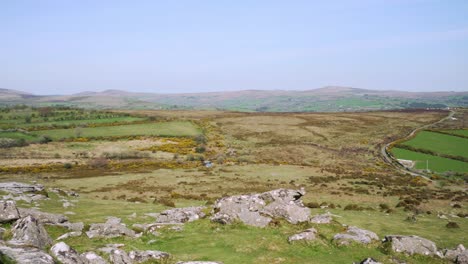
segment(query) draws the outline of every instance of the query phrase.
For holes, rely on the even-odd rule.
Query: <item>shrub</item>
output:
[[[207,149],[203,146],[198,146],[200,147],[196,147],[195,150],[196,153],[204,153],[206,150]]]
[[[108,161],[107,159],[103,157],[98,157],[100,158],[95,158],[88,161],[88,165],[91,167],[96,168],[106,168],[108,165]]]
[[[27,145],[26,141],[24,139],[14,140],[16,139],[4,138],[0,138],[0,148],[4,148],[19,147]]]
[[[175,207],[175,203],[170,199],[172,198],[162,197],[158,199],[157,198],[152,202],[155,203],[159,203],[169,207]]]
[[[139,197],[135,197],[127,199],[128,202],[134,202],[147,203],[147,201]]]
[[[455,222],[448,222],[446,226],[448,228],[460,228],[458,224]]]
[[[362,207],[356,204],[349,204],[345,206],[344,209],[344,210],[348,210],[361,211],[365,209],[365,208]]]
[[[65,169],[71,169],[72,168],[72,164],[70,163],[66,163],[63,165]]]
[[[40,137],[38,141],[38,143],[42,144],[46,144],[52,141],[52,140],[49,136],[45,135],[44,135]]]
[[[307,202],[309,203],[305,203],[305,206],[309,208],[319,208],[320,206],[318,203],[314,202]]]
[[[381,210],[386,210],[390,209],[389,205],[387,204],[380,204],[379,206]]]

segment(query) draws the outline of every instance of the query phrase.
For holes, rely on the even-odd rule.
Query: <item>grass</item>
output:
[[[456,160],[449,159],[441,157],[415,152],[404,149],[397,148],[393,148],[392,153],[399,159],[403,159],[416,161],[415,168],[421,170],[426,169],[426,160],[430,161],[429,162],[429,170],[441,173],[440,172],[450,171],[459,172],[468,172],[468,163]]]
[[[152,123],[129,125],[125,125],[106,127],[80,128],[80,137],[101,137],[124,136],[196,136],[202,133],[199,128],[191,122],[185,121],[173,121],[171,122],[166,122]],[[75,129],[52,129],[54,130],[36,131],[33,134],[50,136],[52,139],[56,140],[64,138],[72,138],[77,136]]]
[[[33,141],[38,139],[38,137],[36,135],[19,132],[8,132],[0,131],[0,138],[4,138],[17,139],[23,139],[27,141]]]
[[[446,263],[439,259],[419,256],[409,257],[397,254],[386,255],[377,243],[368,246],[354,245],[343,247],[339,247],[333,244],[332,239],[333,235],[343,231],[343,224],[354,225],[376,232],[381,238],[385,235],[392,234],[415,234],[435,241],[439,247],[453,247],[467,239],[466,233],[449,230],[444,227],[446,220],[440,219],[433,215],[427,215],[418,216],[418,221],[413,224],[409,224],[405,221],[406,213],[398,212],[389,215],[381,212],[366,212],[344,211],[340,209],[330,210],[334,214],[340,216],[335,218],[337,222],[329,225],[321,225],[305,224],[293,225],[281,220],[279,225],[262,228],[249,227],[242,224],[224,225],[213,223],[206,219],[185,224],[183,231],[177,232],[166,229],[161,229],[157,237],[151,234],[146,234],[139,238],[132,239],[123,237],[108,239],[88,239],[85,235],[64,240],[80,252],[96,249],[110,243],[124,243],[126,251],[135,250],[159,250],[171,253],[172,257],[169,263],[175,263],[182,260],[191,260],[220,261],[226,264],[243,263],[317,263],[349,263],[349,261],[360,261],[370,256],[384,263],[389,262],[392,256],[410,263]],[[84,194],[76,200],[76,207],[63,209],[57,196],[53,193],[50,200],[40,201],[40,209],[48,212],[61,213],[65,211],[72,211],[77,214],[69,215],[70,220],[74,222],[82,221],[88,224],[92,223],[103,222],[107,216],[119,216],[128,227],[133,223],[152,223],[153,218],[145,216],[144,213],[159,212],[166,209],[160,205],[148,204],[138,204],[121,201],[113,201],[98,199],[89,194]],[[287,243],[287,237],[310,227],[314,227],[318,230],[320,235],[318,241],[306,243],[301,242],[291,244]],[[48,226],[47,230],[53,239],[68,231],[62,228]],[[462,230],[468,229],[468,221],[461,219],[456,221],[460,224]],[[324,209],[314,209],[312,214],[325,213]],[[136,218],[128,217],[134,212],[138,214]],[[149,243],[152,239],[156,242]]]
[[[421,131],[417,136],[412,139],[402,144],[418,148],[430,150],[439,153],[458,156],[468,157],[468,140],[460,137],[426,131]]]
[[[96,119],[72,120],[55,121],[41,122],[27,123],[17,124],[19,128],[20,127],[25,127],[23,128],[38,126],[52,126],[56,125],[65,126],[75,125],[80,126],[78,125],[97,124],[107,123],[122,122],[128,122],[139,121],[144,120],[144,118],[134,117],[116,117],[112,118]]]

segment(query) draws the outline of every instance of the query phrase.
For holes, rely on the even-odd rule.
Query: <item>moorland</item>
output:
[[[191,206],[210,206],[220,198],[235,195],[265,192],[280,188],[306,190],[302,199],[313,215],[329,212],[334,216],[332,224],[322,225],[307,223],[295,225],[279,219],[264,228],[253,227],[240,223],[225,225],[209,221],[210,209],[206,210],[208,217],[185,224],[182,230],[162,229],[157,235],[148,232],[137,238],[118,237],[89,239],[84,235],[64,239],[66,243],[81,252],[93,250],[111,243],[122,243],[124,250],[141,249],[155,249],[172,253],[168,263],[186,260],[215,260],[228,263],[349,263],[372,257],[384,263],[450,263],[446,259],[417,255],[411,256],[390,251],[377,242],[366,245],[355,244],[340,246],[333,242],[333,236],[351,225],[371,230],[381,238],[388,234],[416,235],[432,240],[441,248],[451,248],[467,242],[467,211],[468,149],[465,124],[468,117],[466,108],[453,109],[454,117],[417,133],[415,137],[400,141],[415,129],[434,123],[450,114],[448,110],[412,109],[385,111],[314,113],[241,112],[209,110],[85,110],[67,106],[51,107],[33,107],[21,105],[2,108],[0,112],[0,180],[42,184],[49,188],[57,188],[76,192],[81,196],[72,198],[72,206],[64,207],[63,196],[48,192],[49,199],[34,202],[16,201],[19,207],[38,207],[42,211],[62,214],[68,210],[70,222],[85,222],[85,230],[90,224],[105,222],[108,216],[120,217],[126,225],[151,222],[151,214],[167,209]],[[418,163],[406,173],[380,156],[382,147],[394,141],[391,151],[396,158],[424,160],[423,155],[430,157],[430,171],[424,171],[425,163]],[[316,228],[321,236],[313,242],[288,243],[287,237],[310,227]],[[68,231],[61,227],[46,226],[48,233],[55,239]],[[425,176],[421,177],[409,174],[413,170]]]

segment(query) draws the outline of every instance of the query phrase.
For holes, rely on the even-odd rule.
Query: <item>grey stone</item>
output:
[[[353,226],[349,226],[351,227],[348,227],[345,233],[337,234],[333,237],[333,240],[337,242],[340,245],[347,245],[351,243],[352,242],[354,242],[362,244],[368,244],[374,241],[378,241],[379,237],[373,232],[355,227]]]
[[[13,245],[30,246],[39,248],[43,249],[48,246],[52,244],[52,240],[47,233],[43,226],[38,220],[31,216],[27,216],[18,220],[17,221],[12,229],[13,237],[8,243]]]
[[[40,221],[41,223],[46,224],[58,224],[63,223],[68,221],[68,219],[66,216],[59,214],[48,213],[33,209],[27,208],[18,208],[21,217],[25,217],[29,215]]]
[[[69,232],[62,235],[57,238],[56,240],[61,240],[66,239],[72,237],[77,237],[82,235],[82,232],[80,231],[72,231],[74,232]]]
[[[170,258],[170,254],[165,252],[159,251],[149,250],[145,250],[147,251],[130,251],[128,255],[135,263],[139,263],[153,260],[162,260]]]
[[[287,189],[278,189],[272,191],[259,194],[232,196],[219,199],[215,203],[213,211],[212,221],[224,224],[229,224],[239,220],[248,225],[264,227],[270,223],[273,218],[283,218],[293,224],[309,221],[310,215],[310,209],[304,206],[300,198],[304,195],[304,191],[291,190]]]
[[[110,253],[110,259],[111,263],[116,264],[132,264],[133,262],[132,260],[124,250],[118,249],[113,249]]]
[[[125,224],[121,223],[121,219],[113,217],[109,217],[106,223],[91,224],[89,231],[86,233],[89,238],[101,237],[110,238],[126,235],[124,236],[135,237],[136,233],[132,230],[127,228]]]
[[[465,249],[463,252],[458,255],[455,261],[456,264],[468,264],[468,250]]]
[[[50,255],[43,251],[37,248],[29,247],[22,247],[14,248],[3,245],[0,244],[0,256],[5,256],[12,260],[16,263],[23,264],[53,264],[55,263],[54,259]]]
[[[361,264],[381,264],[383,263],[379,262],[372,258],[367,258],[358,263]]]
[[[205,213],[202,211],[207,207],[199,206],[201,207],[196,207],[176,208],[167,210],[162,212],[156,217],[156,221],[159,223],[180,223],[191,222],[199,219],[205,217]]]
[[[74,223],[70,222],[63,222],[65,223],[54,224],[55,226],[59,226],[64,227],[71,231],[75,232],[79,232],[83,231],[84,227],[84,223],[82,222],[78,222]]]
[[[0,183],[0,191],[2,191],[10,193],[19,194],[28,193],[41,192],[44,190],[44,186],[39,184],[30,184],[15,182],[2,182],[4,183]]]
[[[461,244],[460,244],[454,249],[449,249],[445,250],[444,254],[444,258],[448,259],[452,261],[454,261],[457,259],[458,255],[462,253],[466,250],[464,246]]]
[[[313,216],[310,220],[311,223],[322,224],[327,224],[331,223],[333,219],[331,214],[330,213],[326,213],[326,214],[317,215]]]
[[[14,201],[0,201],[0,223],[6,223],[14,221],[20,218],[20,216],[18,210]]]
[[[295,234],[291,236],[288,238],[288,242],[299,241],[308,241],[315,240],[316,238],[317,230],[314,228],[310,228],[306,230],[301,232],[302,233]]]
[[[384,240],[385,243],[390,243],[393,251],[401,253],[405,253],[409,255],[418,254],[422,255],[435,256],[442,256],[442,254],[438,251],[435,243],[427,239],[416,236],[391,235],[387,235]]]
[[[79,253],[64,242],[60,242],[56,244],[50,249],[52,256],[53,256],[63,264],[87,264],[87,261],[81,257]]]
[[[98,249],[100,251],[105,253],[110,254],[112,250],[118,249],[125,246],[125,244],[106,244],[106,246]]]
[[[94,252],[84,252],[86,253],[82,253],[80,256],[87,261],[88,264],[106,264],[108,263],[105,259],[98,255]]]

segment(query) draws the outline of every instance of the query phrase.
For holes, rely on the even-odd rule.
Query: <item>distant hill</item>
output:
[[[40,96],[7,89],[0,89],[0,105],[8,105],[20,103],[31,105],[65,105],[89,108],[164,109],[213,109],[243,111],[265,111],[288,112],[317,111],[333,112],[340,111],[360,111],[390,109],[423,108],[468,107],[468,92],[412,92],[385,90],[372,90],[348,87],[328,86],[322,88],[302,91],[280,90],[251,90],[216,92],[173,94],[144,93],[115,90],[107,90],[100,92],[83,92],[71,95]]]

